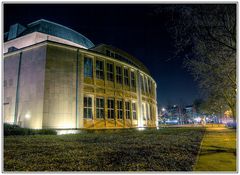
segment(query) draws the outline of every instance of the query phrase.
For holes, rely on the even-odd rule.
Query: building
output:
[[[4,34],[4,122],[17,124],[23,127],[36,128],[54,128],[58,129],[97,128],[157,127],[157,118],[156,83],[145,66],[138,60],[124,51],[108,45],[102,44],[95,46],[89,39],[77,32],[64,26],[42,19],[24,26],[20,24],[15,24],[11,26],[8,32]]]

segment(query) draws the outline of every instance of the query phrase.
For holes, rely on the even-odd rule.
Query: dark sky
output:
[[[166,106],[168,104],[177,104],[181,103],[186,105],[191,104],[193,100],[199,97],[197,83],[193,81],[193,77],[183,67],[181,58],[173,58],[175,49],[174,48],[174,44],[166,24],[169,20],[167,15],[161,14],[155,15],[155,10],[160,8],[164,5],[159,4],[157,5],[152,4],[134,5],[129,4],[125,5],[113,4],[115,5],[102,4],[98,5],[94,4],[89,5],[85,4],[76,4],[66,5],[68,4],[57,5],[31,4],[33,5],[21,4],[16,5],[12,4],[4,4],[4,32],[8,31],[10,25],[16,23],[20,23],[24,25],[39,19],[46,19],[63,25],[73,29],[87,37],[96,45],[102,43],[109,44],[119,48],[129,53],[137,58],[147,66],[152,76],[157,83],[158,107]]]

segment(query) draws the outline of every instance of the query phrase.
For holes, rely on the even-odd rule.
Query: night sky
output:
[[[196,81],[194,82],[193,77],[183,67],[183,59],[179,58],[174,58],[174,52],[175,52],[173,40],[166,24],[169,20],[167,15],[154,13],[160,7],[164,6],[160,4],[156,5],[149,5],[145,4],[141,5],[133,5],[129,4],[125,5],[114,4],[110,5],[104,4],[97,5],[77,4],[48,5],[38,4],[31,5],[21,4],[16,5],[10,4],[4,4],[4,32],[8,31],[10,25],[16,23],[20,23],[24,25],[39,19],[46,19],[66,26],[82,34],[91,40],[96,45],[102,43],[112,45],[125,51],[134,56],[144,63],[148,68],[152,76],[157,83],[157,94],[158,106],[161,107],[171,104],[176,104],[187,105],[192,104],[193,100],[199,97],[199,92]]]

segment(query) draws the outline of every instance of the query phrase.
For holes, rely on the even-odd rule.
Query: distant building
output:
[[[147,68],[138,60],[124,51],[108,45],[103,44],[96,46],[88,39],[79,33],[67,27],[45,20],[39,20],[24,26],[17,24],[13,24],[8,32],[4,34],[4,122],[17,124],[23,127],[36,128],[103,128],[145,127],[156,127],[157,123],[157,111],[156,90],[157,84],[151,76]]]

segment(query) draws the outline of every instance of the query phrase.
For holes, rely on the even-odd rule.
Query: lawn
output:
[[[201,149],[197,163],[194,169],[196,171],[236,171],[236,129],[228,129],[224,127],[207,127],[205,135],[203,139]]]
[[[192,171],[195,163],[202,138],[204,134],[205,128],[198,127],[192,128],[172,128],[152,129],[140,130],[132,129],[110,130],[83,132],[79,134],[71,135],[44,135],[22,136],[9,136],[4,138],[4,171]]]

